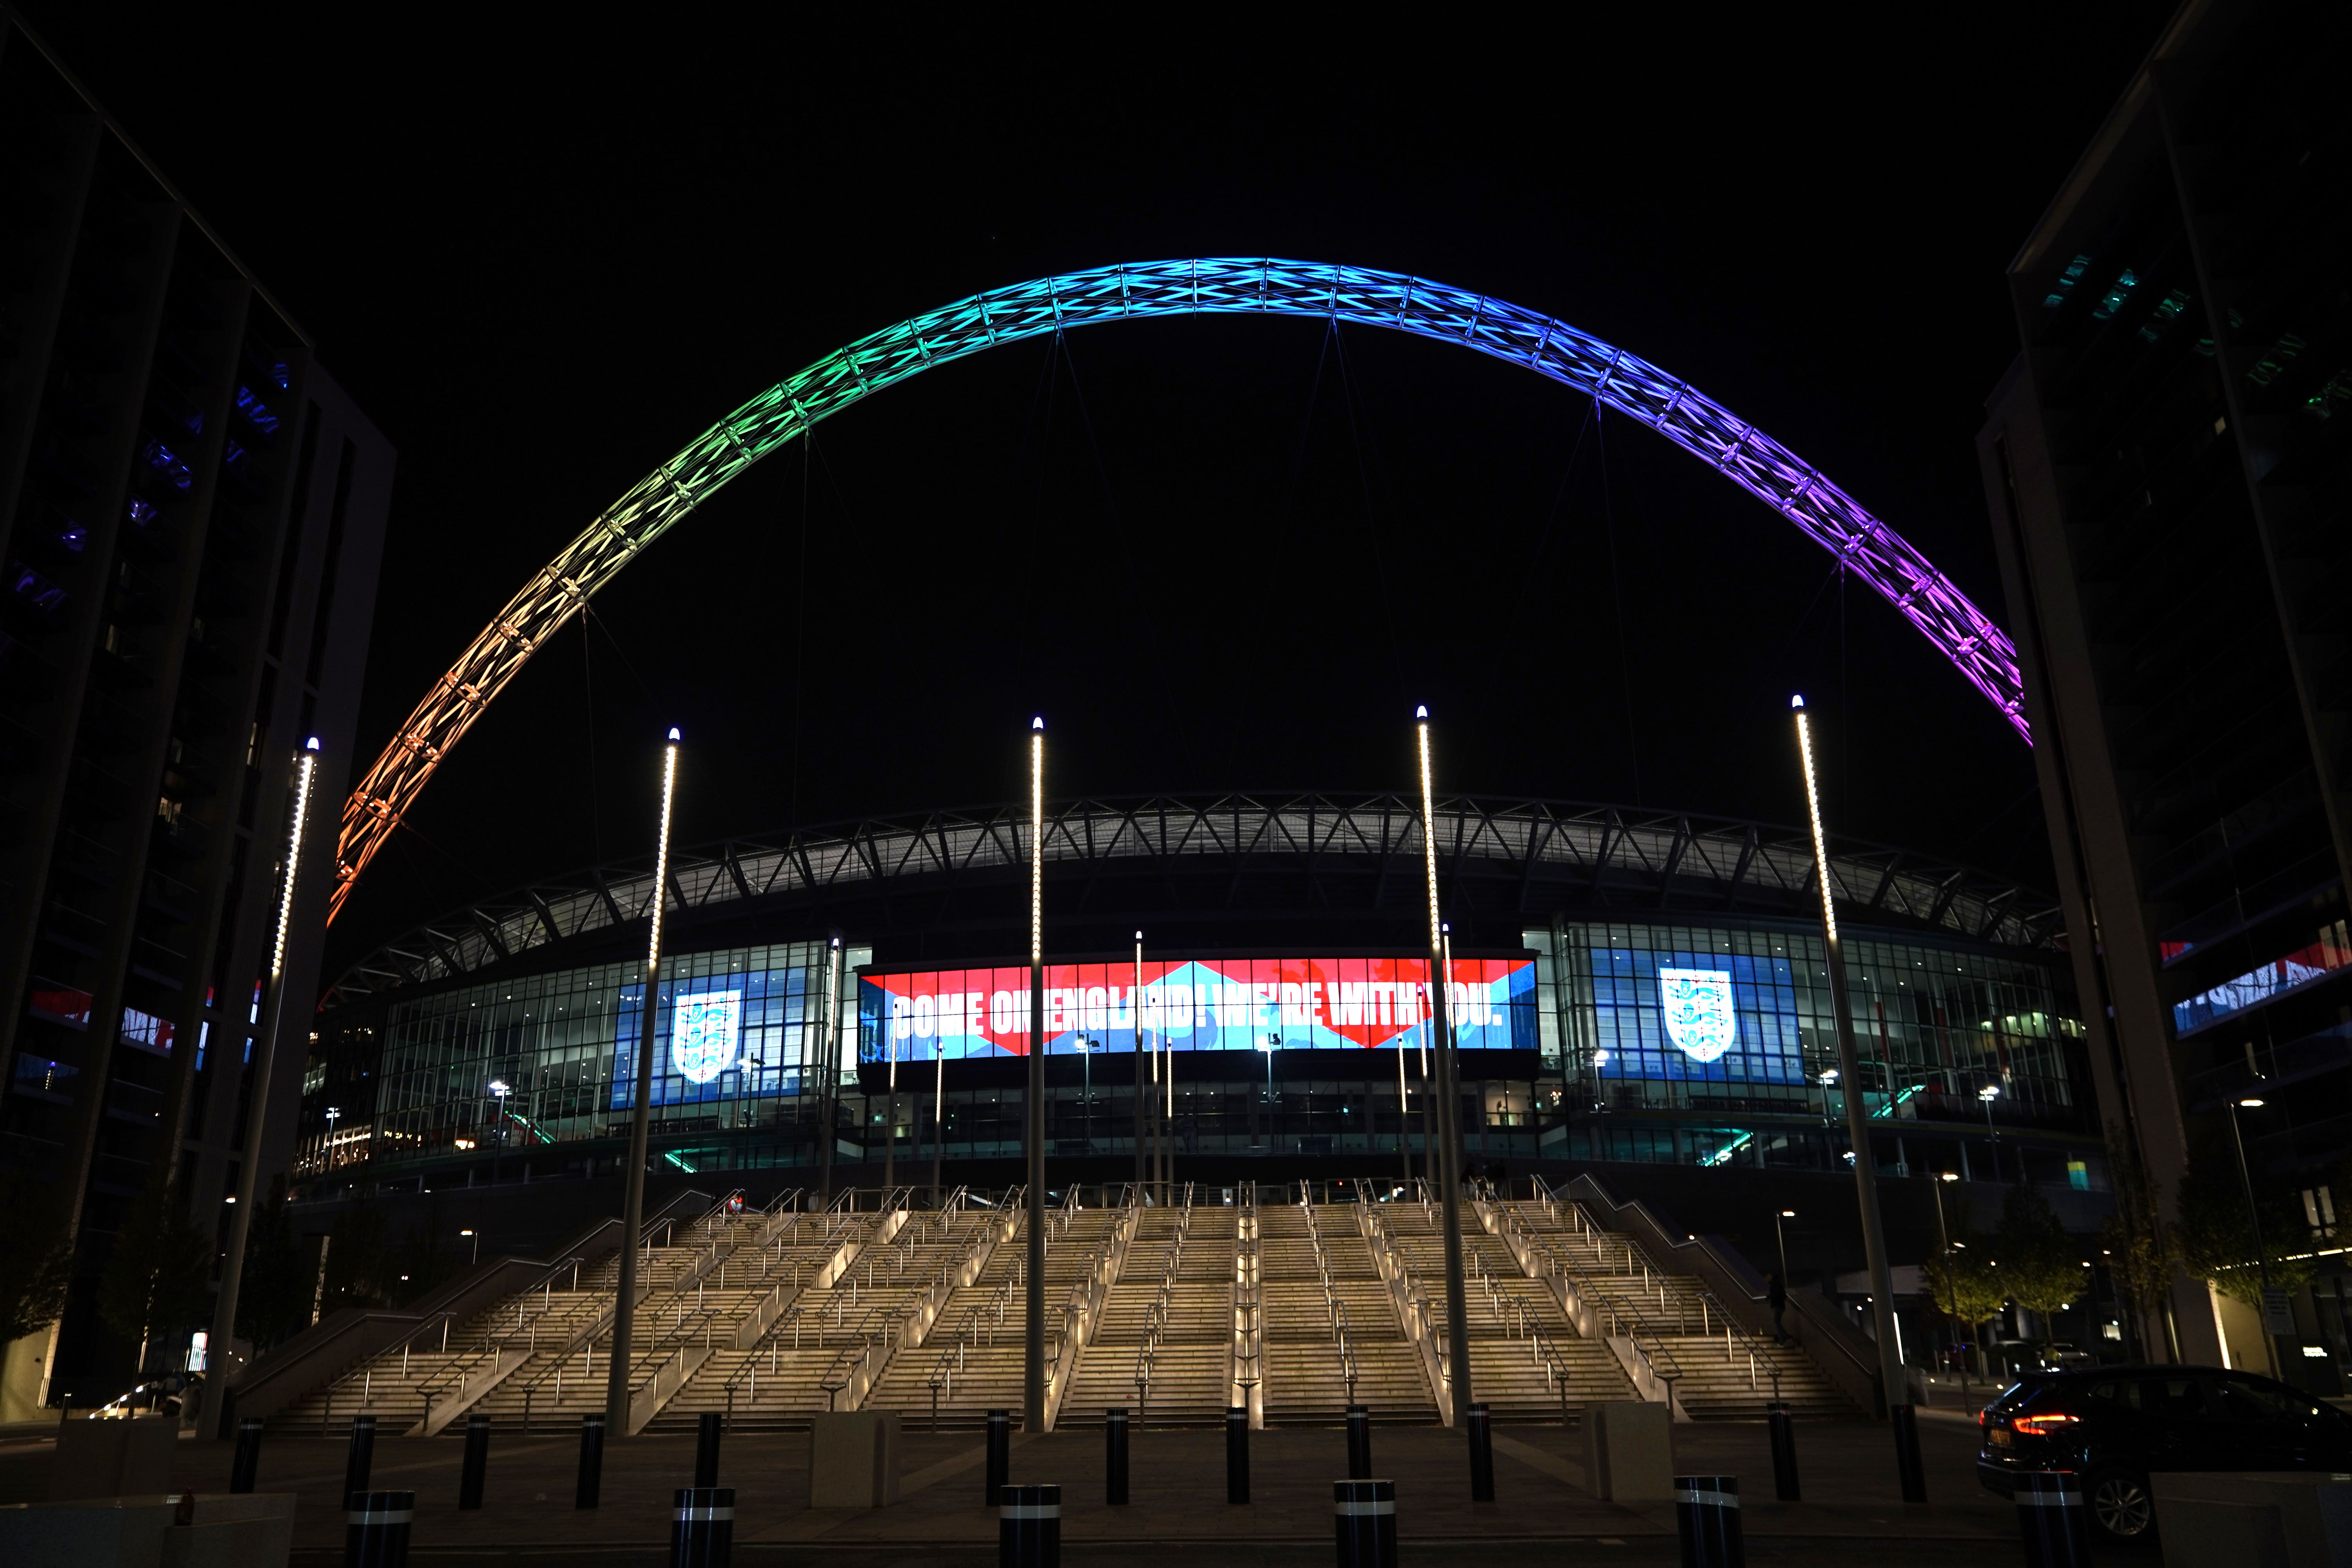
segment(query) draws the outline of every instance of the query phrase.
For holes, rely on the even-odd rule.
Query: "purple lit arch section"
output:
[[[740,473],[828,416],[922,370],[995,346],[1097,322],[1210,312],[1304,316],[1391,329],[1475,349],[1562,383],[1658,432],[1772,506],[1898,609],[2031,742],[2013,642],[1916,550],[1794,454],[1679,380],[1563,322],[1486,296],[1396,273],[1284,259],[1182,259],[1088,269],[985,292],[882,330],[816,363],[744,405],[633,488],[527,584],[427,694],[345,803],[338,847],[338,877],[330,919],[451,748],[531,656],[637,553]]]

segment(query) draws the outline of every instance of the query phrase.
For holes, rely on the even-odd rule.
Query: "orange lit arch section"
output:
[[[1229,258],[1162,261],[1064,274],[974,296],[877,332],[825,358],[750,401],[631,489],[528,582],[417,706],[345,803],[330,921],[450,751],[530,658],[638,553],[740,473],[829,415],[928,367],[996,346],[1096,322],[1209,312],[1312,317],[1397,330],[1474,349],[1565,384],[1655,430],[1770,505],[1891,603],[2030,741],[2012,641],[1916,550],[1793,454],[1681,381],[1563,322],[1485,296],[1397,273],[1297,261]]]

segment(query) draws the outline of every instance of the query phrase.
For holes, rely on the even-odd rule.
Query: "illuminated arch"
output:
[[[2030,740],[2013,642],[1916,549],[1794,455],[1684,383],[1563,322],[1477,294],[1393,272],[1275,259],[1219,258],[1154,262],[1072,272],[980,294],[876,332],[806,368],[735,411],[625,494],[522,588],[422,701],[345,803],[330,920],[447,752],[534,652],[639,552],[739,474],[825,416],[922,370],[992,347],[1095,322],[1204,312],[1286,314],[1388,328],[1465,346],[1535,371],[1588,395],[1663,435],[1771,505],[1895,606]]]

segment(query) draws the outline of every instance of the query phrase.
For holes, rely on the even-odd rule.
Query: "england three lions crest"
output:
[[[1722,971],[1662,968],[1657,972],[1665,1028],[1670,1040],[1689,1058],[1700,1063],[1710,1063],[1719,1058],[1736,1041],[1737,1028],[1730,973]]]
[[[671,1055],[675,1070],[694,1085],[709,1083],[733,1064],[740,1037],[740,990],[729,990],[678,997],[676,1002]]]

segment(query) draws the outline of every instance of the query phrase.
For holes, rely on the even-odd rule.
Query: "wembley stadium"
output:
[[[1419,1172],[1429,1142],[1426,908],[1418,801],[1393,795],[1289,794],[1049,802],[1044,851],[1048,1152],[1055,1182],[1296,1180]],[[1799,828],[1580,803],[1454,798],[1434,812],[1468,1165],[1492,1173],[1619,1166],[1839,1173],[1851,1168],[1810,837]],[[1030,816],[1014,805],[872,820],[679,852],[670,861],[654,1031],[651,1144],[660,1175],[759,1184],[931,1183],[1001,1190],[1020,1182],[1027,1024]],[[316,1017],[296,1173],[310,1196],[611,1176],[625,1160],[655,879],[650,860],[593,868],[455,911],[381,947],[340,976]],[[1874,1147],[1883,1172],[2105,1188],[2056,907],[2013,885],[1890,847],[1833,839],[1829,862]]]

